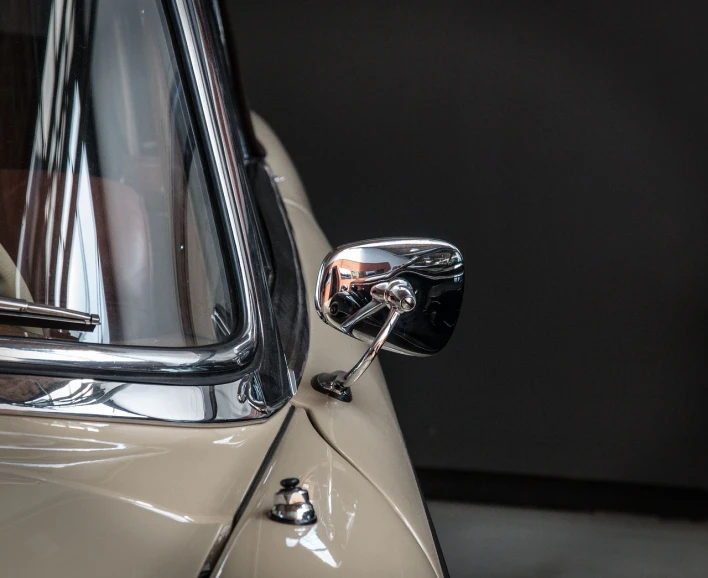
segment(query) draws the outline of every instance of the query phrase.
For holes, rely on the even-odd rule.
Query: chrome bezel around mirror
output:
[[[312,386],[319,391],[342,401],[352,401],[351,386],[366,370],[382,348],[412,356],[427,356],[437,353],[447,344],[454,330],[461,307],[464,284],[464,264],[460,250],[447,242],[430,239],[389,238],[354,243],[337,248],[326,256],[319,271],[315,299],[316,311],[323,321],[342,332],[370,344],[365,354],[349,372],[339,371],[319,374],[312,379]]]

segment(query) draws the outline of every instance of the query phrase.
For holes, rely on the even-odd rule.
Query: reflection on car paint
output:
[[[286,538],[286,545],[289,547],[295,547],[299,545],[308,550],[328,565],[334,568],[338,568],[341,564],[341,560],[337,563],[327,547],[317,534],[317,524],[308,529],[304,528],[297,528],[296,530],[300,536],[299,538]]]
[[[344,578],[359,578],[363,576],[407,576],[434,577],[437,573],[415,536],[391,503],[351,464],[319,434],[303,409],[295,407],[291,420],[246,509],[237,521],[234,531],[211,575],[220,578],[299,575],[326,576],[334,575]],[[271,520],[269,514],[284,478],[300,478],[299,486],[307,491],[318,518],[315,524],[304,526],[287,525]]]

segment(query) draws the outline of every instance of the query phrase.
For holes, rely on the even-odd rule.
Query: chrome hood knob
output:
[[[270,519],[278,522],[295,525],[304,525],[316,523],[317,518],[312,504],[310,501],[308,491],[299,487],[299,479],[295,478],[287,478],[280,481],[282,488],[274,496],[274,504],[269,514]]]

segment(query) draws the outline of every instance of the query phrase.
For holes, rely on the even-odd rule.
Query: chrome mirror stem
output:
[[[345,332],[350,333],[355,324],[386,307],[390,309],[389,315],[375,339],[362,357],[349,372],[337,371],[330,373],[322,373],[315,376],[311,382],[314,389],[341,401],[348,402],[352,401],[351,385],[359,379],[375,359],[378,353],[389,337],[396,324],[402,315],[413,310],[416,304],[415,292],[409,282],[403,279],[394,280],[377,284],[371,290],[372,301],[350,318],[342,327]]]
[[[397,310],[392,308],[384,325],[380,332],[365,354],[357,363],[346,375],[344,381],[344,386],[349,386],[358,380],[375,359],[379,351],[388,338],[393,328],[401,315]]]

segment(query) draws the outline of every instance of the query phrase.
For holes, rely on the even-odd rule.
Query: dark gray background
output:
[[[462,318],[448,349],[435,358],[419,360],[386,354],[382,357],[396,407],[415,465],[422,467],[708,487],[708,180],[706,160],[708,137],[708,12],[703,3],[629,2],[355,2],[230,1],[249,103],[277,130],[300,170],[320,223],[334,244],[378,236],[407,235],[440,237],[459,245],[467,261],[467,286]]]

